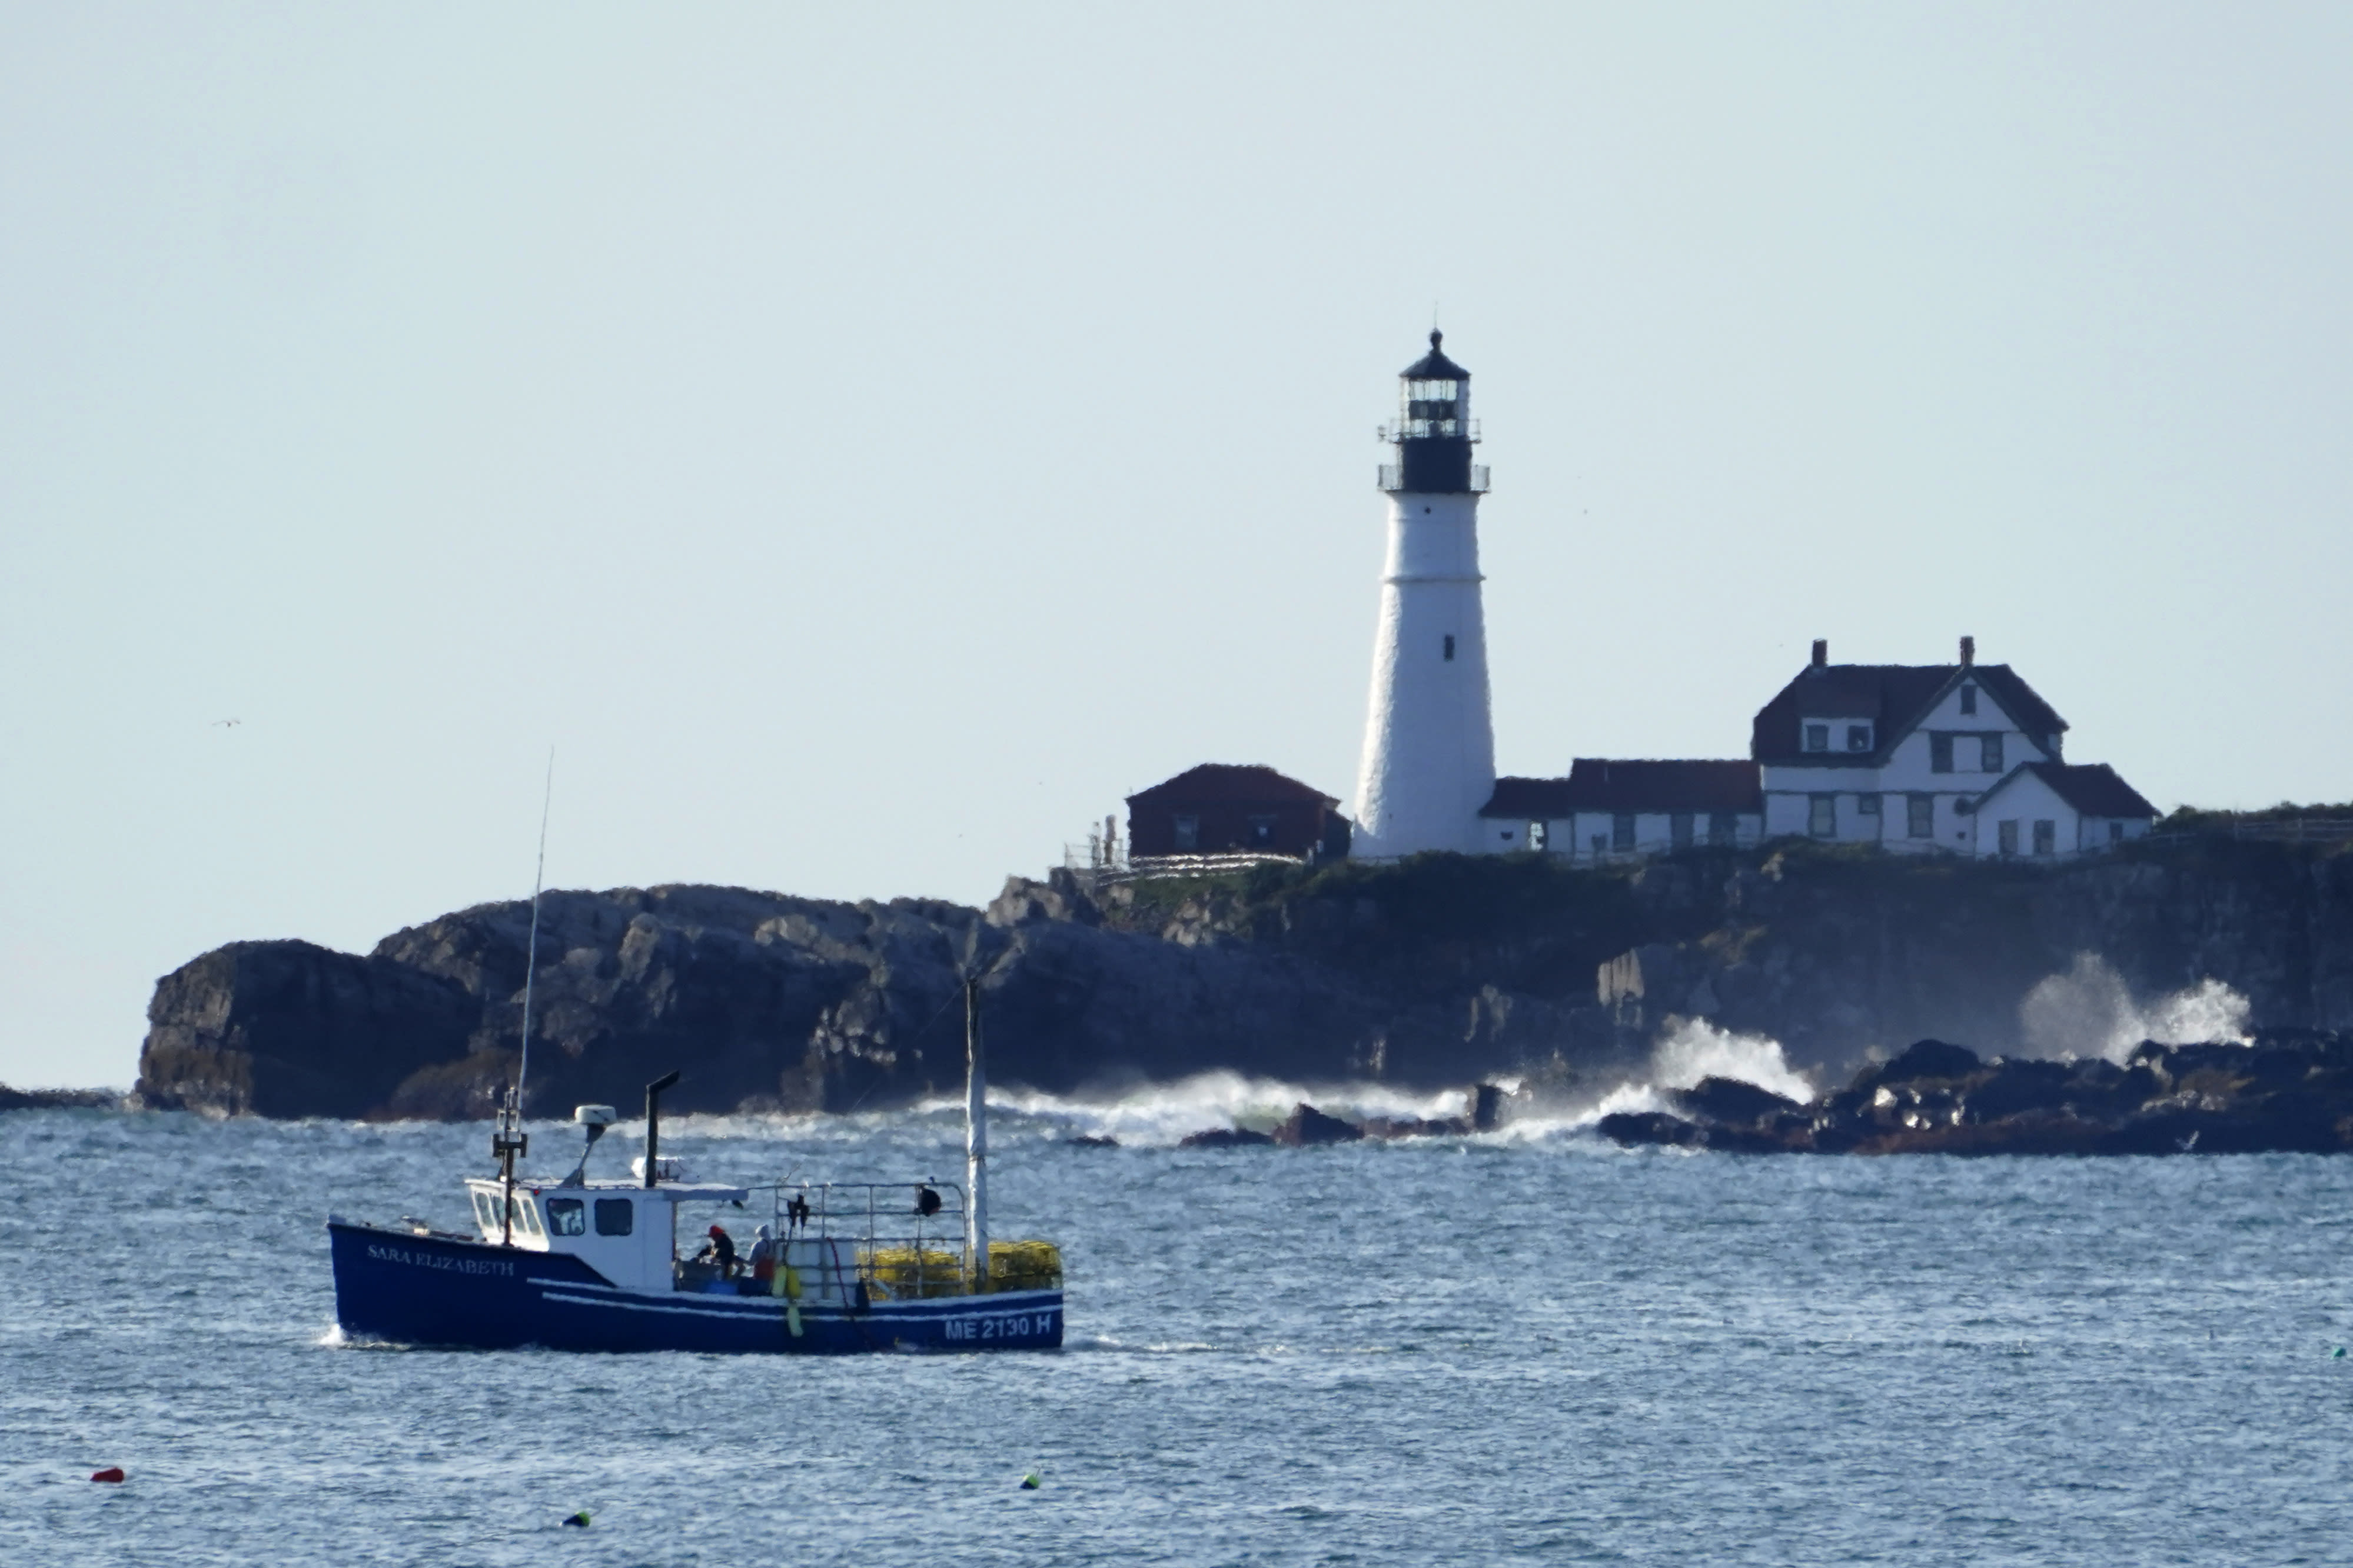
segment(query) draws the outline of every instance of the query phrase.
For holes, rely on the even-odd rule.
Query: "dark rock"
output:
[[[119,1109],[124,1105],[126,1097],[119,1091],[104,1089],[16,1089],[0,1084],[0,1112],[17,1110],[51,1109]]]
[[[1233,1128],[1206,1130],[1187,1135],[1181,1139],[1177,1146],[1181,1148],[1220,1148],[1248,1146],[1271,1146],[1277,1140],[1266,1133]]]
[[[1326,1114],[1305,1103],[1296,1105],[1292,1115],[1275,1128],[1271,1135],[1273,1142],[1285,1147],[1305,1147],[1358,1141],[1366,1135],[1364,1130],[1356,1125]]]
[[[1676,1147],[1697,1147],[1706,1145],[1706,1131],[1693,1122],[1662,1112],[1617,1112],[1603,1116],[1597,1125],[1600,1134],[1622,1145],[1652,1145]]]
[[[1799,1102],[1745,1081],[1709,1076],[1689,1089],[1673,1092],[1672,1099],[1694,1121],[1724,1125],[1756,1124],[1767,1119],[1801,1110]]]
[[[1122,1146],[1115,1137],[1100,1135],[1076,1134],[1064,1141],[1071,1146],[1095,1148],[1117,1148]]]
[[[1370,1139],[1389,1141],[1419,1137],[1464,1136],[1474,1131],[1472,1121],[1469,1117],[1428,1119],[1373,1117],[1366,1120],[1360,1130],[1362,1136]]]

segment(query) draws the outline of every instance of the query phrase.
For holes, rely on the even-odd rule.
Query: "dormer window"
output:
[[[1830,725],[1826,723],[1806,723],[1803,728],[1803,750],[1808,752],[1828,752],[1830,746]]]
[[[1978,689],[1974,685],[1965,684],[1959,689],[1959,712],[1964,715],[1975,715],[1978,711]]]
[[[1862,753],[1872,751],[1872,727],[1868,724],[1849,724],[1846,729],[1846,747],[1849,752]]]

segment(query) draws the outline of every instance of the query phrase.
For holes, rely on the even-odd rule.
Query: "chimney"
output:
[[[1975,644],[1973,636],[1962,636],[1959,639],[1959,663],[1964,667],[1974,666]]]
[[[1812,644],[1811,663],[1815,668],[1822,668],[1827,667],[1828,652],[1828,639],[1815,639]]]

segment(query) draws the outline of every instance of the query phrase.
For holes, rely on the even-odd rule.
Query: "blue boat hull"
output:
[[[887,1351],[980,1351],[1054,1349],[1062,1340],[1062,1292],[1053,1289],[910,1300],[877,1300],[866,1309],[799,1305],[797,1334],[786,1301],[772,1297],[621,1290],[575,1258],[329,1220],[338,1321],[346,1334],[405,1343],[501,1349],[530,1345],[580,1351],[671,1351],[832,1354]]]

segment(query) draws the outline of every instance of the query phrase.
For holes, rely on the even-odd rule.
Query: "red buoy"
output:
[[[90,1479],[94,1482],[121,1483],[126,1480],[125,1471],[119,1467],[110,1467],[94,1472]]]

